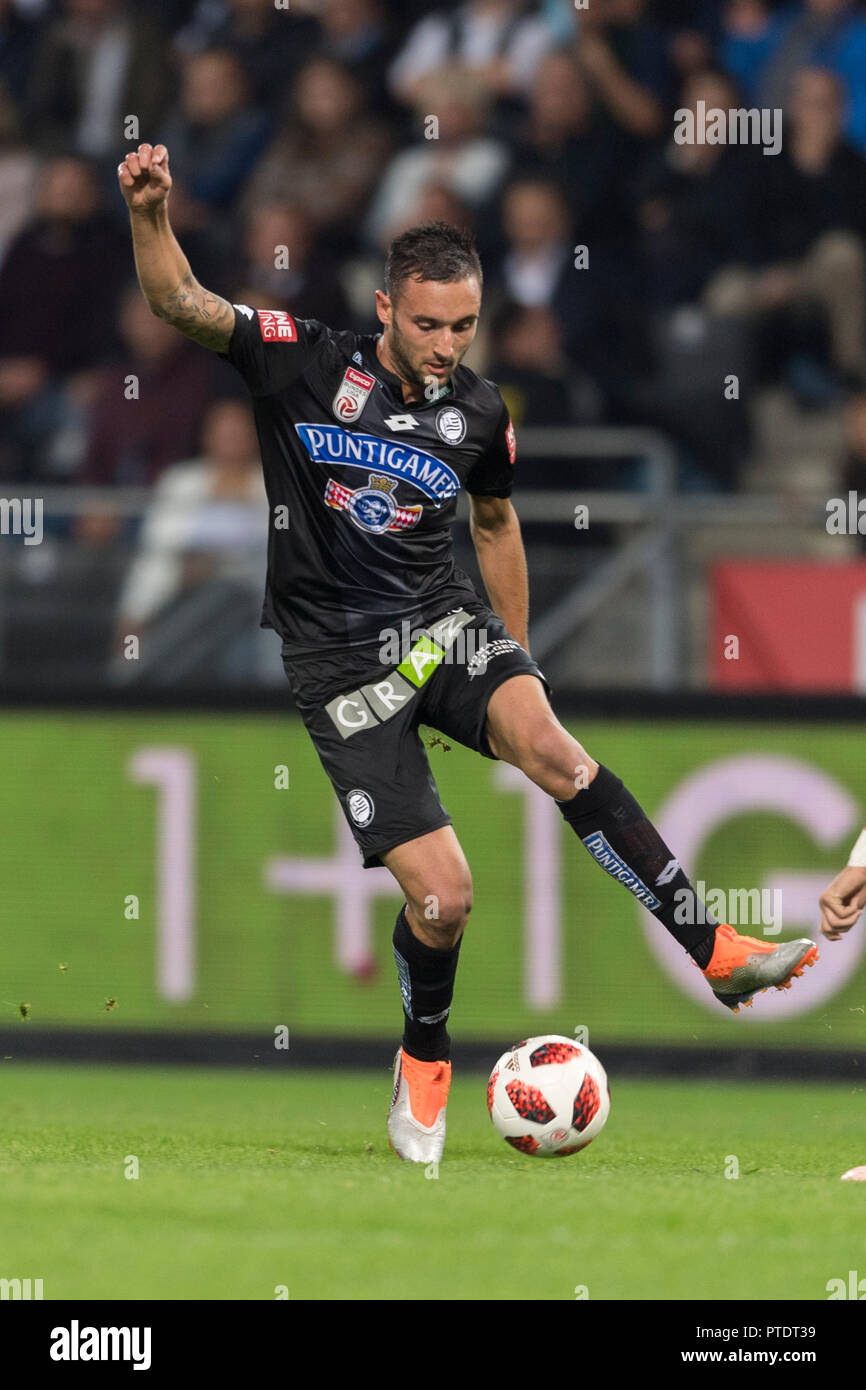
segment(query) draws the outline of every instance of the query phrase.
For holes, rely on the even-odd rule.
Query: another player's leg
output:
[[[438,1162],[442,1156],[446,1132],[445,1110],[451,1077],[450,1038],[447,1029],[462,936],[472,905],[472,883],[468,864],[452,827],[446,826],[405,843],[379,856],[400,884],[406,898],[395,925],[393,942],[404,1012],[404,1035],[395,1062],[394,1087],[387,1124],[391,1146],[400,1158],[423,1163]]]
[[[807,938],[772,945],[737,933],[732,926],[718,923],[698,898],[682,868],[630,792],[610,770],[596,763],[558,721],[537,677],[519,674],[495,689],[488,705],[486,733],[492,751],[503,760],[521,768],[529,778],[555,798],[563,816],[596,861],[635,895],[659,920],[692,957],[720,1001],[735,1012],[757,992],[771,987],[785,988],[818,958],[816,945]]]

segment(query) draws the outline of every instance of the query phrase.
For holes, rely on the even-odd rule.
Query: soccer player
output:
[[[819,903],[821,914],[820,932],[830,941],[840,940],[856,923],[866,902],[866,827],[863,828],[850,853],[848,863],[835,877],[820,896]],[[842,1175],[843,1180],[866,1181],[866,1165],[859,1165],[852,1168]]]
[[[142,144],[118,166],[119,185],[128,204],[138,279],[153,312],[236,366],[252,393],[271,517],[263,624],[278,631],[291,692],[368,868],[385,864],[406,896],[392,936],[405,1018],[387,1127],[391,1146],[401,1158],[429,1164],[442,1156],[451,1065],[447,1027],[461,941],[473,899],[469,867],[439,794],[417,729],[422,722],[482,754],[517,766],[550,796],[593,858],[653,913],[691,956],[719,1000],[734,1012],[760,989],[787,987],[818,954],[808,938],[771,945],[739,934],[703,910],[679,864],[619,778],[592,758],[558,721],[549,703],[550,687],[529,653],[527,572],[519,524],[511,502],[515,455],[514,431],[498,388],[460,364],[477,331],[483,274],[471,237],[442,222],[411,228],[392,242],[376,304],[383,332],[365,337],[276,311],[231,304],[199,285],[170,227],[167,204],[171,183],[167,148]],[[470,495],[472,537],[491,606],[452,561],[451,531],[460,487]]]
[[[821,932],[829,940],[838,940],[855,925],[866,902],[866,828],[864,828],[852,849],[847,866],[840,871],[827,887],[819,900],[821,915]]]

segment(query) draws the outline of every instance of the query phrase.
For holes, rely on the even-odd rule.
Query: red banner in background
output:
[[[710,642],[709,676],[713,688],[730,690],[866,693],[866,561],[831,565],[817,562],[727,561],[714,565],[711,577],[712,611]]]

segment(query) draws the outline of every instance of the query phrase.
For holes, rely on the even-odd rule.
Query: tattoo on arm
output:
[[[204,289],[192,274],[187,273],[174,291],[159,306],[159,315],[186,336],[206,348],[221,352],[227,350],[234,329],[235,313],[233,306],[224,299]]]

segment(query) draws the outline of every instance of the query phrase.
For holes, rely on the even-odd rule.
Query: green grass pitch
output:
[[[482,1077],[457,1076],[452,1090],[446,1156],[435,1178],[391,1155],[384,1129],[391,1073],[262,1073],[220,1070],[46,1066],[2,1061],[3,1136],[0,1140],[0,1278],[42,1278],[45,1299],[274,1299],[282,1286],[293,1300],[438,1299],[572,1300],[585,1287],[589,1299],[827,1299],[827,1281],[864,1267],[862,1231],[866,1204],[865,1185],[839,1182],[841,1172],[866,1160],[863,1088],[847,1085],[622,1081],[612,1078],[612,1113],[605,1131],[584,1153],[561,1160],[538,1160],[513,1152],[497,1137],[487,1117]]]

